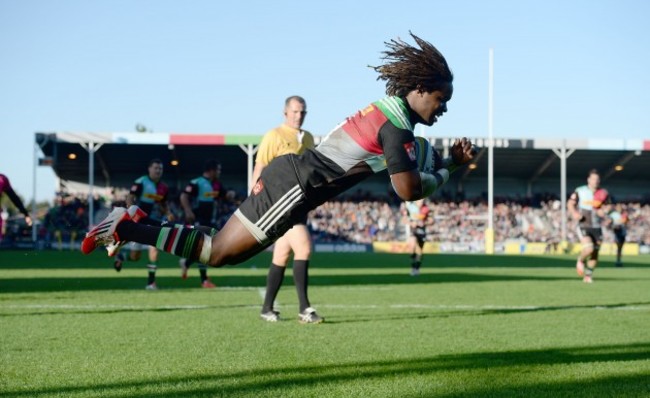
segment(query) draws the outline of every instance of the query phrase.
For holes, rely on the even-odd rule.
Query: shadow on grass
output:
[[[464,268],[487,267],[512,268],[573,268],[575,264],[575,256],[565,255],[490,255],[457,253],[459,254],[425,254],[423,268]],[[0,250],[0,269],[69,269],[73,268],[96,269],[105,269],[111,266],[112,260],[99,250],[86,256],[79,252],[39,251],[22,251]],[[407,270],[410,266],[410,257],[406,254],[374,253],[313,253],[312,267],[323,268],[380,268],[402,266]],[[266,267],[270,264],[271,256],[270,252],[263,252],[236,267],[247,268],[251,266]],[[650,268],[650,256],[631,256],[624,258],[626,268]],[[178,258],[166,253],[160,253],[159,267],[178,268]],[[614,256],[602,256],[599,267],[614,268]],[[144,264],[146,260],[142,259],[139,264]]]
[[[310,285],[317,286],[412,284],[542,281],[575,280],[573,268],[575,260],[569,257],[493,256],[453,254],[426,255],[422,274],[416,278],[408,276],[410,258],[406,255],[399,255],[380,253],[316,253],[312,260],[312,269],[334,270],[339,269],[363,269],[368,271],[357,275],[311,273]],[[0,269],[15,269],[36,270],[29,273],[30,277],[0,278],[0,293],[47,292],[101,290],[139,290],[144,288],[146,277],[143,260],[136,263],[127,262],[125,268],[143,268],[142,277],[128,277],[117,274],[111,277],[89,277],[85,278],[63,277],[38,277],[38,269],[92,269],[111,270],[113,261],[103,253],[96,253],[86,256],[73,252],[12,252],[0,251]],[[263,288],[266,284],[266,275],[236,275],[220,273],[218,269],[210,269],[210,274],[219,286]],[[200,287],[197,278],[183,281],[179,278],[160,276],[156,280],[162,289],[191,289]],[[265,252],[238,266],[244,274],[253,266],[266,268],[270,260],[270,253]],[[538,267],[567,268],[567,276],[545,276],[535,272]],[[158,268],[178,268],[178,258],[162,252]],[[494,271],[493,267],[530,270],[528,274],[511,275],[505,270]],[[403,273],[381,273],[382,269],[403,267]],[[492,272],[479,273],[482,268],[492,268]],[[619,278],[606,277],[598,280],[615,280]],[[292,278],[288,276],[285,284],[293,283]],[[621,278],[626,277],[623,271]]]
[[[310,275],[309,286],[341,286],[407,284],[468,283],[491,282],[546,281],[576,280],[573,276],[561,277],[536,275],[533,271],[528,275],[484,274],[470,272],[423,274],[416,278],[409,276],[406,272],[397,274],[372,274],[370,270],[368,274],[346,275]],[[0,279],[0,293],[7,293],[80,291],[97,290],[144,290],[146,279],[146,271],[143,271],[142,277],[130,277],[116,275],[112,277],[45,277],[39,278],[36,271],[33,278],[6,278]],[[221,275],[216,271],[210,274],[212,279],[218,286],[229,287],[240,287],[263,288],[266,284],[266,275],[235,276],[231,275]],[[156,283],[162,289],[194,289],[200,287],[198,277],[182,281],[179,277],[157,276]],[[285,281],[287,285],[293,284],[292,278],[288,275]]]
[[[636,306],[646,306],[650,305],[650,301],[646,302],[636,302],[612,304],[608,304],[552,306],[544,306],[498,307],[492,308],[488,307],[456,306],[437,306],[433,305],[427,310],[418,311],[417,307],[399,313],[378,315],[372,312],[366,317],[357,314],[348,318],[340,316],[327,318],[327,324],[342,324],[366,322],[389,321],[399,321],[435,318],[446,318],[468,316],[497,315],[504,315],[535,312],[558,311],[585,310],[608,310],[623,309]]]
[[[131,306],[127,304],[123,305],[90,305],[86,306],[82,305],[74,306],[76,305],[40,305],[8,306],[4,308],[0,304],[0,310],[21,310],[18,312],[12,312],[0,313],[0,318],[16,318],[28,316],[57,315],[84,314],[114,314],[133,313],[156,312],[195,311],[246,308],[257,306],[257,303],[251,304],[205,305],[137,305]],[[25,310],[33,310],[28,312]]]
[[[193,376],[190,369],[185,377],[158,377],[140,381],[104,382],[88,385],[7,391],[0,392],[0,397],[28,397],[47,394],[65,396],[104,395],[136,398],[158,396],[173,397],[220,396],[280,396],[289,389],[293,395],[314,395],[317,389],[319,396],[332,396],[331,391],[347,391],[357,396],[367,395],[371,387],[385,378],[395,379],[400,377],[421,378],[421,393],[451,398],[465,396],[636,396],[645,396],[650,390],[650,375],[631,366],[626,375],[613,375],[599,378],[591,376],[582,380],[541,382],[536,380],[540,366],[645,361],[650,360],[650,343],[500,352],[476,353],[366,362],[346,362],[315,366],[304,366],[258,369]],[[521,374],[517,381],[522,384],[491,383],[489,378],[500,373]],[[478,379],[461,386],[448,374],[455,371],[463,372],[464,377],[478,377]],[[371,382],[370,386],[365,386],[364,382]],[[444,386],[449,380],[451,385]],[[453,391],[454,387],[460,392]]]
[[[87,277],[79,278],[69,277],[57,278],[51,277],[37,278],[12,278],[0,279],[0,293],[58,292],[71,291],[81,291],[132,290],[145,291],[147,278],[145,269],[140,277],[123,277],[119,276],[109,277]],[[200,282],[198,278],[191,278],[183,281],[180,277],[156,276],[156,283],[161,290],[200,289]],[[221,278],[212,274],[212,279],[220,286],[261,287],[266,285],[265,276],[254,276],[238,278],[228,277]],[[217,286],[213,291],[219,291]]]

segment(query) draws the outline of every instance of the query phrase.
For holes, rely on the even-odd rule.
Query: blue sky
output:
[[[409,30],[435,45],[445,56],[455,75],[455,91],[447,113],[433,128],[418,131],[430,136],[488,136],[488,49],[494,48],[494,135],[503,138],[609,138],[650,139],[650,23],[650,2],[642,0],[448,1],[339,1],[316,2],[256,1],[68,1],[0,0],[0,171],[8,175],[19,194],[29,200],[32,196],[33,141],[35,131],[133,132],[137,122],[156,132],[261,134],[282,122],[282,106],[285,97],[296,94],[306,97],[309,112],[304,128],[322,136],[347,116],[384,95],[384,86],[368,66],[380,64],[384,41],[399,37],[411,42]],[[37,200],[53,199],[55,185],[52,170],[38,168]]]

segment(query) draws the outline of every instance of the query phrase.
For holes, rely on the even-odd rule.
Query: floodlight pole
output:
[[[88,152],[89,156],[88,177],[89,184],[88,199],[88,206],[89,210],[88,215],[88,224],[90,227],[94,225],[94,162],[94,158],[95,152],[103,145],[100,143],[96,144],[92,141],[87,143],[81,144]]]
[[[493,90],[493,80],[494,70],[493,66],[494,52],[493,48],[489,48],[489,74],[488,105],[488,224],[485,233],[485,254],[494,254],[494,245],[493,208],[494,204],[493,199],[494,188],[493,175]]]

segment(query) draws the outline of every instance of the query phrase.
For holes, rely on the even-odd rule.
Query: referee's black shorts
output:
[[[308,212],[313,208],[306,200],[291,160],[291,155],[277,157],[264,169],[248,197],[234,214],[257,240],[261,245],[269,245],[279,238],[294,225],[306,221]]]

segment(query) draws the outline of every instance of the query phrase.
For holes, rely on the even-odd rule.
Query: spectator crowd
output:
[[[365,244],[380,241],[404,241],[408,233],[407,213],[404,204],[391,197],[374,197],[368,194],[358,193],[340,200],[327,202],[310,213],[308,225],[315,242],[345,242]],[[557,244],[562,237],[562,212],[560,199],[549,197],[540,200],[497,198],[494,207],[494,224],[495,242],[503,242],[511,240]],[[444,200],[427,201],[430,210],[426,225],[428,241],[471,244],[484,241],[488,210],[486,200]],[[37,218],[37,238],[48,247],[59,249],[75,249],[88,227],[88,199],[80,196],[59,194],[50,208]],[[650,204],[637,202],[622,203],[623,211],[628,212],[627,241],[650,246]],[[242,196],[232,195],[221,200],[219,204],[218,226],[222,226],[238,206]],[[5,242],[22,237],[31,237],[31,232],[25,232],[26,226],[15,223],[5,223]],[[111,201],[105,198],[98,198],[94,201],[96,218],[105,216]],[[578,242],[576,223],[567,216],[567,241]],[[171,200],[171,210],[182,220],[182,210],[177,200]],[[614,242],[611,228],[604,227],[604,242]]]
[[[392,205],[385,201],[364,201],[360,202],[343,201],[325,203],[310,214],[309,222],[316,241],[338,241],[360,243],[370,243],[374,241],[401,241],[406,239],[407,213],[404,204]],[[562,237],[562,212],[560,199],[551,199],[532,204],[527,200],[512,200],[502,199],[494,205],[494,224],[495,242],[503,242],[511,240],[557,244]],[[488,213],[487,202],[480,200],[463,200],[461,201],[435,201],[426,203],[430,209],[429,216],[426,221],[427,241],[459,243],[472,243],[484,241]],[[622,210],[628,212],[627,241],[650,246],[650,205],[638,203],[622,203]],[[567,216],[567,241],[578,242],[576,222]],[[612,229],[604,227],[604,242],[614,242]]]

